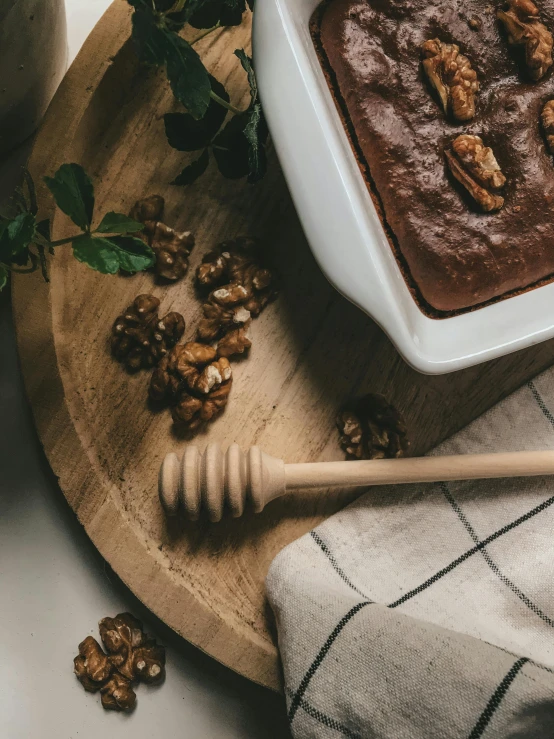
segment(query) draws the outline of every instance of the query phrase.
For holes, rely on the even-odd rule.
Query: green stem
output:
[[[170,13],[178,13],[183,9],[185,4],[186,4],[186,0],[177,0],[177,1],[172,7],[169,12]]]
[[[210,98],[223,107],[235,114],[240,114],[245,111],[242,111],[226,101],[212,91],[210,93]]]
[[[50,242],[40,239],[36,240],[39,241],[49,247],[54,247],[62,245],[69,243],[73,241],[77,238],[78,235]]]
[[[30,267],[24,268],[26,267],[17,267],[12,265],[8,265],[4,263],[0,263],[4,267],[10,271],[17,273],[24,274],[31,273],[37,270],[37,265]]]
[[[191,47],[192,46],[216,30],[220,28],[220,24],[219,21],[216,25],[208,29],[207,29],[202,32],[190,42]]]

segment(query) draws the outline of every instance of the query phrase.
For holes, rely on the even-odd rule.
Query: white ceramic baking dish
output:
[[[316,259],[328,279],[342,294],[367,313],[383,328],[407,362],[421,372],[432,374],[446,373],[488,360],[543,341],[554,336],[554,282],[463,315],[437,320],[426,317],[419,309],[407,287],[386,236],[357,163],[320,65],[309,31],[309,20],[320,0],[258,0],[254,17],[254,55],[261,97],[274,143],[303,227]]]

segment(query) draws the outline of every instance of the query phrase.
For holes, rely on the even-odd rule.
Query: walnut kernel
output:
[[[197,330],[197,338],[204,342],[212,342],[234,329],[249,322],[252,314],[242,306],[246,295],[245,289],[239,285],[232,285],[212,291],[207,302],[202,306],[203,316]]]
[[[79,653],[74,660],[74,672],[86,691],[95,692],[99,690],[104,682],[108,679],[113,669],[113,666],[97,641],[91,636],[87,636],[78,646]]]
[[[248,332],[252,317],[256,317],[270,301],[276,297],[275,281],[270,271],[262,266],[259,261],[256,242],[246,238],[240,238],[231,242],[223,242],[213,251],[205,255],[202,263],[197,270],[197,282],[204,287],[216,287],[209,295],[203,307],[203,316],[197,331],[197,337],[200,341],[209,342],[218,341],[218,351],[220,356],[230,357],[234,354],[242,354],[250,348],[251,342]]]
[[[128,371],[132,372],[140,369],[154,366],[177,342],[182,336],[185,330],[185,322],[181,314],[172,311],[160,319],[158,315],[160,302],[155,296],[144,294],[138,296],[122,315],[117,317],[112,327],[111,346],[112,354],[118,361],[122,362]]]
[[[129,613],[118,614],[115,618],[107,617],[99,621],[99,632],[103,643],[110,656],[110,661],[124,677],[130,680],[134,678],[133,665],[133,650],[141,646],[143,638],[142,624]]]
[[[484,212],[490,212],[500,209],[504,203],[504,198],[490,191],[499,189],[504,186],[506,180],[490,147],[486,147],[480,137],[472,135],[464,134],[452,141],[451,149],[445,149],[445,156],[451,173],[469,193]]]
[[[130,681],[119,673],[115,672],[112,676],[101,688],[101,700],[102,706],[106,709],[119,711],[130,710],[135,707],[136,699],[136,695],[133,689]]]
[[[451,114],[457,121],[466,121],[472,119],[475,113],[475,94],[479,89],[479,84],[476,73],[472,68],[469,59],[459,51],[459,47],[455,44],[446,44],[436,38],[425,41],[422,47],[423,59],[422,63],[428,79],[439,95],[445,114]]]
[[[340,444],[345,452],[348,459],[375,459],[403,457],[409,448],[409,443],[406,426],[399,412],[380,395],[376,394],[369,394],[348,404],[338,415],[337,424],[340,434]]]
[[[544,76],[553,63],[552,57],[553,37],[550,31],[538,19],[539,11],[535,4],[529,0],[508,0],[506,10],[497,10],[497,17],[505,27],[509,44],[516,47],[524,47],[526,69],[532,80],[537,81]]]
[[[188,270],[188,259],[196,241],[190,231],[178,232],[161,222],[157,222],[150,238],[150,244],[156,255],[155,271],[157,276],[173,282],[183,278]]]
[[[160,195],[153,195],[136,202],[129,214],[131,218],[145,224],[145,231],[138,234],[151,246],[155,253],[156,259],[154,270],[157,276],[170,281],[176,281],[184,277],[188,269],[188,258],[195,243],[194,236],[189,232],[178,232],[161,222],[165,201]]]
[[[172,414],[174,422],[181,425],[191,431],[195,430],[204,423],[211,420],[225,408],[232,383],[232,372],[228,359],[224,357],[218,358],[216,350],[211,346],[197,342],[189,342],[183,345],[177,345],[160,363],[152,375],[149,391],[150,397],[155,401],[166,401],[172,406]]]
[[[275,281],[271,272],[260,264],[258,253],[258,245],[254,240],[243,237],[229,242],[223,242],[213,251],[205,255],[196,275],[198,284],[205,287],[212,287],[230,285],[241,286],[244,291],[243,307],[250,312],[253,317],[257,316],[270,301],[276,297]]]
[[[249,332],[251,321],[247,321],[241,326],[227,332],[219,341],[217,345],[217,352],[219,357],[230,357],[236,355],[242,354],[248,350],[252,344],[251,338]]]
[[[457,137],[452,143],[452,148],[460,161],[470,172],[477,181],[485,187],[496,189],[500,189],[506,184],[506,179],[502,172],[498,163],[490,147],[485,147],[481,138],[475,135],[464,134]]]
[[[161,219],[165,204],[164,198],[159,195],[153,195],[146,198],[136,201],[129,214],[132,219],[141,223],[145,224],[146,230],[149,231],[153,230],[155,223]]]
[[[94,637],[88,636],[79,646],[79,653],[74,660],[74,672],[86,690],[93,692],[100,690],[103,708],[120,711],[133,709],[136,701],[133,683],[140,681],[150,684],[161,681],[165,674],[165,649],[156,643],[153,638],[144,633],[141,622],[128,613],[122,613],[113,618],[108,617],[101,620],[99,624],[100,635],[107,653],[106,655]]]

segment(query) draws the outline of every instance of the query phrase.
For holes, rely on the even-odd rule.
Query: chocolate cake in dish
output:
[[[424,312],[435,315],[473,309],[489,301],[504,298],[554,279],[554,159],[549,147],[554,146],[554,95],[551,33],[554,29],[554,0],[511,0],[490,6],[476,0],[330,0],[319,7],[312,21],[312,35],[356,154],[404,276]]]

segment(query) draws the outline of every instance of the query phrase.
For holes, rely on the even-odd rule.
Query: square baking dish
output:
[[[459,315],[437,319],[424,315],[410,293],[377,213],[326,80],[310,34],[310,19],[321,0],[262,0],[255,6],[253,38],[255,62],[261,97],[274,144],[305,233],[319,266],[336,289],[375,320],[387,334],[405,360],[418,371],[429,374],[446,373],[486,361],[541,342],[554,336],[554,282]]]

